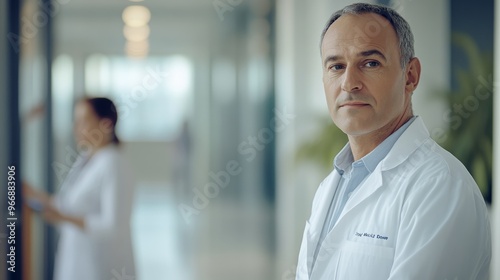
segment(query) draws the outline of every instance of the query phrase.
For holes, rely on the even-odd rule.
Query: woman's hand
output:
[[[49,223],[55,225],[65,221],[65,218],[63,214],[51,205],[46,205],[41,212],[41,214],[44,220]]]
[[[85,227],[84,219],[83,218],[66,215],[62,213],[57,209],[50,204],[48,204],[43,210],[41,213],[44,220],[49,223],[55,225],[57,225],[61,223],[70,223],[78,227],[83,230]]]
[[[48,193],[45,192],[41,190],[36,189],[27,182],[23,180],[22,185],[22,194],[25,201],[31,200],[35,200],[42,204],[43,207],[50,204],[51,200],[51,198]]]
[[[84,219],[82,218],[67,215],[61,212],[51,204],[51,197],[46,192],[33,188],[28,182],[23,182],[22,187],[23,198],[27,201],[32,200],[38,201],[42,205],[39,210],[43,219],[47,222],[51,224],[56,225],[62,223],[70,223],[78,227],[83,230],[85,226]]]

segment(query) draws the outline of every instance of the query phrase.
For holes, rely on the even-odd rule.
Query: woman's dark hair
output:
[[[96,114],[100,119],[107,119],[111,120],[112,124],[112,138],[113,136],[112,142],[118,145],[120,141],[117,136],[115,130],[118,119],[118,116],[116,108],[113,102],[109,99],[104,97],[100,97],[90,98],[87,97],[82,99],[81,101],[85,102],[90,105]]]

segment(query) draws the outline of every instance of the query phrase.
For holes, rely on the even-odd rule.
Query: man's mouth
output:
[[[354,101],[352,102],[348,102],[344,103],[339,107],[343,107],[358,108],[368,106],[369,106],[369,104],[364,102],[360,102]]]

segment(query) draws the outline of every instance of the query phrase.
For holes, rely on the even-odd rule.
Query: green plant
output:
[[[468,35],[460,33],[452,33],[452,43],[463,51],[468,61],[468,67],[464,69],[454,69],[458,86],[444,95],[449,105],[453,110],[457,106],[465,107],[464,113],[455,115],[460,118],[460,122],[450,123],[446,139],[442,145],[463,163],[475,179],[486,201],[491,202],[492,172],[492,148],[493,96],[492,92],[493,86],[493,55],[489,53],[482,53],[472,38]]]
[[[312,140],[301,145],[298,150],[297,155],[297,160],[306,160],[318,163],[327,171],[332,169],[334,156],[344,147],[348,140],[346,135],[338,128],[333,123],[329,116],[328,118],[321,119],[321,127],[317,136]]]

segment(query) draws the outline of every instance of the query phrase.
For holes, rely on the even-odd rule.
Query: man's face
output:
[[[401,66],[399,44],[395,31],[390,23],[384,17],[371,13],[359,15],[343,15],[332,24],[325,35],[321,48],[323,68],[323,80],[325,92],[330,114],[335,124],[348,135],[357,136],[375,133],[383,128],[397,121],[411,109],[410,101],[413,88],[407,86],[408,75]]]

